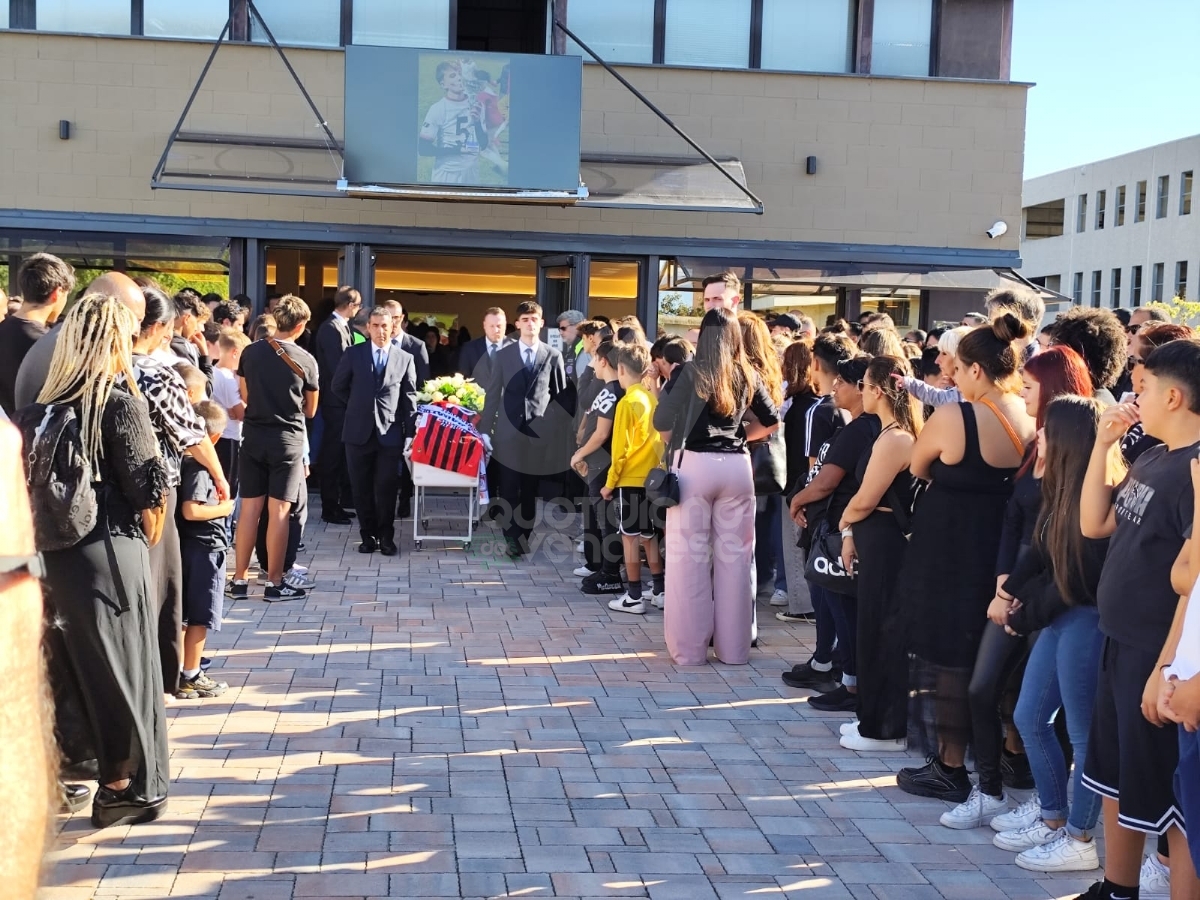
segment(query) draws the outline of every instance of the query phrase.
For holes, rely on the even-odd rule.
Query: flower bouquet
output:
[[[485,392],[474,380],[464,378],[460,373],[453,376],[447,376],[431,379],[426,382],[423,389],[417,393],[417,399],[423,403],[442,404],[461,407],[473,414],[480,414],[484,408]]]

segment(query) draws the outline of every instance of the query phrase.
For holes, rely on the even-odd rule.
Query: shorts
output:
[[[295,503],[306,489],[302,451],[298,449],[286,449],[281,447],[267,448],[243,443],[239,457],[239,493],[244,498],[256,498],[266,496],[273,499]]]
[[[1157,667],[1159,653],[1127,645],[1106,636],[1104,640],[1095,703],[1082,779],[1083,785],[1103,797],[1118,801],[1120,825],[1132,830],[1161,835],[1173,826],[1184,829],[1184,816],[1174,792],[1173,779],[1179,760],[1179,739],[1176,726],[1156,727],[1145,719],[1141,710],[1142,695],[1148,679]]]
[[[1186,818],[1195,823],[1200,823],[1200,732],[1189,732],[1181,726],[1177,726],[1179,746],[1179,762],[1174,781],[1176,797]],[[1187,835],[1190,854],[1197,871],[1200,871],[1200,824],[1197,824]]]
[[[199,542],[183,540],[181,546],[183,581],[182,620],[185,625],[203,626],[213,631],[219,631],[222,625],[226,569],[226,550],[215,550]]]
[[[648,499],[643,488],[627,487],[617,487],[613,496],[614,513],[619,533],[625,536],[638,536],[649,539],[657,535],[653,512],[653,505]]]

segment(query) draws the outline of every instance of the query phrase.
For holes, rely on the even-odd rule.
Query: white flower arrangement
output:
[[[416,397],[423,403],[445,403],[462,407],[474,413],[482,412],[486,393],[474,380],[465,378],[460,374],[428,380]]]

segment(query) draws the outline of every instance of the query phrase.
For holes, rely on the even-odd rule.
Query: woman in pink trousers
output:
[[[737,314],[718,307],[705,314],[694,360],[684,366],[675,388],[660,400],[653,422],[671,450],[680,485],[680,503],[667,511],[666,531],[665,638],[670,657],[678,665],[704,665],[711,638],[717,659],[727,664],[745,664],[749,657],[753,608],[751,569],[753,564],[755,495],[747,441],[765,437],[778,427],[777,409],[744,355]],[[754,419],[743,422],[748,408]]]

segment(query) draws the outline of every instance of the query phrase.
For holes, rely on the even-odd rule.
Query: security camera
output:
[[[1003,221],[997,221],[986,233],[991,240],[1005,235],[1008,229],[1006,223]]]

